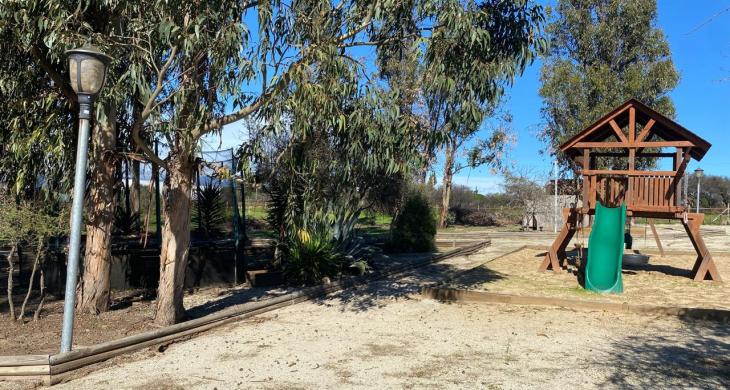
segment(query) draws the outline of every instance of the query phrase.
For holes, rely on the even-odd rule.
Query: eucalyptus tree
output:
[[[0,65],[0,89],[7,98],[1,121],[8,121],[10,125],[5,128],[13,154],[4,155],[0,158],[6,178],[18,193],[22,187],[35,189],[39,177],[46,194],[66,196],[69,192],[75,142],[75,125],[78,108],[75,95],[68,81],[66,50],[92,42],[115,58],[108,71],[107,84],[96,105],[96,120],[92,133],[86,213],[86,246],[83,268],[83,277],[78,286],[77,309],[95,314],[109,309],[109,276],[111,260],[111,234],[114,221],[115,199],[114,195],[115,173],[119,158],[117,151],[117,122],[131,104],[129,79],[120,77],[126,68],[128,47],[117,43],[116,36],[121,33],[127,2],[113,0],[93,1],[12,0],[4,2],[0,10],[0,26],[3,36],[3,51],[17,53]]]
[[[550,37],[551,48],[542,68],[540,94],[543,100],[542,115],[546,123],[542,136],[550,151],[554,151],[566,140],[629,98],[637,98],[668,117],[674,116],[675,107],[668,93],[677,86],[679,75],[671,59],[671,51],[663,31],[657,27],[657,6],[655,0],[559,0],[547,30]],[[570,162],[558,154],[562,167],[569,168]]]
[[[345,159],[352,167],[385,168],[391,172],[403,169],[409,164],[386,145],[408,145],[415,136],[413,127],[401,119],[393,98],[368,76],[368,62],[362,48],[378,50],[403,39],[412,40],[421,53],[425,69],[423,83],[444,98],[465,90],[447,117],[476,120],[478,103],[496,99],[504,74],[515,74],[533,57],[530,47],[538,42],[536,26],[542,19],[540,8],[522,1],[491,0],[478,3],[451,0],[338,2],[315,0],[286,2],[277,0],[268,2],[236,1],[141,1],[143,18],[128,10],[129,21],[120,41],[133,48],[128,73],[144,106],[133,130],[135,139],[148,158],[166,169],[165,210],[156,321],[162,325],[177,321],[185,314],[181,298],[189,246],[190,197],[195,149],[200,138],[226,125],[257,114],[272,133],[286,128],[293,134],[291,146],[284,149],[286,154],[296,150],[298,143],[327,127],[330,134],[337,133],[344,149],[351,157],[360,154],[360,160]],[[153,132],[165,138],[170,153],[163,160],[141,141],[140,133]],[[406,33],[393,27],[405,23],[410,26]],[[374,150],[368,143],[389,139]],[[252,39],[251,29],[256,31],[256,39]],[[344,167],[345,176],[352,174]]]
[[[30,53],[18,50],[16,32],[12,30],[9,23],[3,19],[0,29],[0,50],[5,53],[15,53],[0,62],[0,98],[4,102],[0,107],[0,181],[8,193],[23,198],[42,198],[46,201],[53,201],[56,195],[66,193],[69,178],[64,175],[73,162],[72,154],[65,146],[72,143],[72,128],[75,118],[70,107],[76,102],[71,103],[67,100],[63,90],[55,87],[44,71]]]
[[[441,203],[439,213],[438,226],[442,228],[446,227],[446,218],[451,202],[451,195],[453,184],[453,177],[464,169],[474,169],[485,165],[489,166],[494,170],[502,169],[505,164],[504,160],[513,137],[510,131],[510,127],[512,119],[510,113],[501,113],[497,115],[484,113],[485,117],[491,116],[489,123],[482,124],[477,129],[459,126],[450,128],[446,138],[444,149],[444,163],[442,180]],[[480,132],[489,133],[484,136],[480,136]]]
[[[107,100],[97,114],[108,135],[116,122],[113,113],[131,105],[122,103],[124,97],[133,97],[141,109],[132,122],[132,138],[148,159],[166,169],[165,209],[156,320],[160,324],[171,324],[184,316],[183,286],[188,257],[192,178],[195,167],[194,155],[200,138],[228,124],[255,115],[268,123],[269,132],[292,131],[291,144],[283,150],[288,153],[307,142],[307,138],[316,134],[333,135],[347,164],[339,167],[345,178],[361,173],[371,175],[379,169],[389,173],[407,170],[412,156],[400,154],[420,139],[424,131],[399,112],[404,107],[404,91],[387,91],[371,78],[366,50],[384,51],[404,41],[424,68],[421,86],[444,101],[453,101],[443,118],[460,125],[477,120],[479,104],[496,99],[505,74],[518,71],[531,59],[541,9],[524,1],[489,0],[476,3],[452,0],[358,1],[213,1],[197,2],[166,0],[53,2],[39,0],[32,2],[12,2],[3,15],[24,33],[22,41],[29,48],[41,41],[40,48],[47,50],[38,62],[49,58],[54,65],[62,64],[62,51],[88,39],[119,58],[110,77],[111,86],[102,98]],[[153,137],[164,139],[168,153],[166,157],[157,156],[144,141]],[[63,87],[63,72],[45,70],[58,86]],[[341,186],[337,193],[358,193],[358,189]],[[353,207],[360,195],[356,194],[343,204]],[[113,209],[95,197],[95,207]]]
[[[448,208],[450,191],[457,149],[474,136],[486,118],[494,111],[504,91],[535,57],[546,49],[546,44],[541,34],[541,26],[544,19],[541,7],[524,1],[487,1],[478,3],[468,3],[462,8],[459,4],[449,3],[440,5],[446,14],[452,14],[454,19],[446,20],[447,28],[434,30],[431,44],[426,51],[426,66],[423,83],[429,124],[434,132],[440,135],[445,148],[444,187],[439,224],[443,226]],[[469,155],[469,166],[489,164],[498,166],[508,138],[502,129],[498,129],[475,144]]]

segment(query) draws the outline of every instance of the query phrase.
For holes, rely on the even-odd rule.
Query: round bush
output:
[[[437,222],[429,202],[425,195],[420,192],[413,192],[407,196],[401,212],[394,222],[389,248],[391,251],[408,252],[425,252],[435,250],[435,237],[437,229]]]

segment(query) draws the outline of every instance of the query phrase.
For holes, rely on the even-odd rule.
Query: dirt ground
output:
[[[120,338],[156,328],[153,323],[155,311],[155,291],[125,291],[114,293],[111,311],[97,315],[77,315],[74,326],[74,349]],[[38,322],[31,321],[36,304],[33,300],[29,306],[32,310],[23,322],[10,320],[6,305],[0,303],[0,356],[30,354],[51,354],[59,351],[63,311],[63,300],[48,299]],[[210,287],[185,291],[184,303],[189,318],[198,318],[229,307],[271,298],[294,291],[291,287],[250,288],[246,284],[235,287]],[[373,264],[381,270],[424,259],[430,254],[404,254],[378,257]]]
[[[60,389],[229,389],[412,388],[457,389],[681,387],[724,388],[730,384],[730,328],[713,323],[683,322],[673,317],[651,317],[599,312],[582,312],[522,306],[445,304],[420,299],[409,293],[413,289],[406,283],[382,283],[355,291],[349,290],[318,302],[304,303],[238,323],[162,349],[144,351],[122,361],[109,362],[99,371],[56,387]]]
[[[449,284],[453,286],[500,293],[604,301],[667,306],[730,309],[730,284],[707,281],[697,283],[688,277],[696,256],[692,254],[654,255],[650,256],[649,265],[631,268],[623,268],[624,294],[599,294],[586,291],[580,286],[581,276],[573,266],[569,267],[571,272],[563,272],[559,274],[536,272],[543,259],[545,250],[525,249],[518,252],[499,258],[460,276]],[[730,253],[714,253],[714,258],[721,276],[728,280],[730,276]]]
[[[463,227],[458,227],[439,231],[437,241],[439,247],[446,249],[487,238],[493,238],[504,244],[510,242],[514,244],[548,247],[552,244],[557,234],[548,229],[550,231],[534,231],[520,232],[504,231],[504,228]],[[668,252],[689,252],[693,251],[692,245],[679,221],[672,221],[672,223],[657,223],[656,228],[664,250]],[[711,253],[730,253],[730,226],[710,225],[702,225],[701,232],[706,244]],[[658,253],[658,248],[649,226],[638,221],[631,229],[633,240],[633,248],[650,253]],[[569,248],[580,243],[587,247],[590,228],[576,234],[570,243]]]
[[[120,338],[156,328],[153,323],[155,310],[154,292],[135,291],[115,292],[111,311],[98,315],[77,315],[74,324],[74,349]],[[32,311],[23,322],[10,320],[7,312],[0,313],[0,355],[45,354],[57,353],[59,349],[63,312],[63,300],[52,300],[45,305],[40,319],[36,322],[32,321]],[[185,305],[191,318],[196,318],[229,306],[273,297],[291,291],[285,288],[255,289],[242,286],[235,288],[213,287],[189,291],[185,297]]]

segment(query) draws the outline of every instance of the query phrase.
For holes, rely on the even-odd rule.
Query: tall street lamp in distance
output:
[[[78,277],[84,194],[85,188],[89,134],[94,99],[104,85],[106,70],[111,58],[93,46],[85,46],[80,48],[67,51],[69,62],[70,83],[78,98],[79,108],[79,127],[70,228],[70,237],[67,266],[63,323],[61,341],[61,352],[70,352],[72,344],[75,302],[76,295],[75,290]]]
[[[694,172],[695,175],[697,179],[697,185],[696,206],[696,213],[699,213],[700,205],[700,199],[701,179],[702,177],[704,172],[701,168],[697,168]]]

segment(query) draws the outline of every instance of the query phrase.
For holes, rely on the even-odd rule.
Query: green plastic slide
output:
[[[603,293],[619,293],[623,292],[622,273],[622,260],[624,249],[624,233],[626,217],[626,208],[625,203],[619,208],[608,208],[597,202],[594,221],[589,239],[588,252],[588,260],[585,272],[585,289]]]

